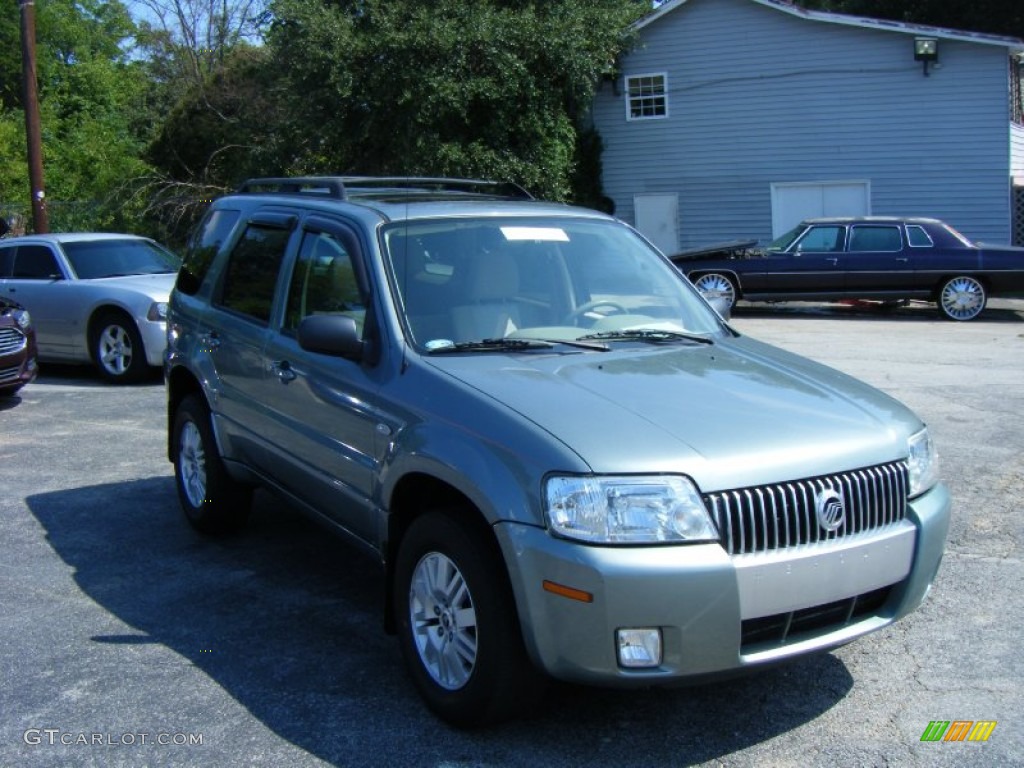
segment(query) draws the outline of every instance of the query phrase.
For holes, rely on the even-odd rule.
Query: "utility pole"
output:
[[[40,121],[37,92],[34,0],[18,0],[21,22],[24,106],[33,219],[33,228],[35,233],[42,234],[50,232],[45,204]]]

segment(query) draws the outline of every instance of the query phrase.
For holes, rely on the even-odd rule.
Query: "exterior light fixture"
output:
[[[925,76],[929,76],[929,63],[937,62],[938,58],[938,42],[936,38],[932,37],[914,37],[914,60],[923,62],[923,72]]]

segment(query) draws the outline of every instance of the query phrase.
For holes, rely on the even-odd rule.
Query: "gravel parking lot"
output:
[[[403,676],[396,641],[381,632],[382,576],[371,560],[325,535],[268,494],[259,493],[251,527],[240,537],[208,541],[191,532],[180,515],[165,451],[164,393],[160,378],[127,389],[104,385],[86,369],[49,369],[15,399],[0,402],[0,632],[0,766],[530,766],[908,766],[1019,765],[1024,755],[1024,669],[1019,651],[1024,585],[1021,552],[1024,482],[1024,300],[993,300],[983,318],[967,324],[944,322],[925,304],[887,312],[859,305],[739,306],[733,323],[739,330],[861,377],[911,405],[931,426],[955,505],[946,558],[928,602],[911,618],[845,648],[747,678],[699,688],[622,692],[554,685],[542,709],[504,727],[469,734],[447,728],[428,714]],[[997,721],[986,742],[921,742],[926,727],[933,721]]]

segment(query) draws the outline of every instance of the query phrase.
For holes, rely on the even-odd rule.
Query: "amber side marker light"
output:
[[[593,595],[588,592],[563,585],[551,581],[545,580],[541,583],[544,590],[557,595],[582,602],[587,603],[593,602]]]

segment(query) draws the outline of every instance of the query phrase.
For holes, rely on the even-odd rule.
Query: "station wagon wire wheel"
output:
[[[985,307],[987,302],[987,296],[984,286],[976,278],[969,276],[958,276],[946,281],[940,289],[938,305],[941,314],[946,318],[957,321],[965,321],[973,319],[979,315]]]
[[[476,612],[467,583],[455,563],[443,554],[432,552],[425,555],[414,569],[409,598],[409,608],[414,640],[423,665],[435,682],[447,690],[456,690],[464,686],[473,672],[477,655],[477,627]]]
[[[706,273],[694,279],[693,284],[704,297],[709,300],[719,298],[727,300],[730,310],[736,303],[736,287],[733,281],[725,275],[720,273]]]

